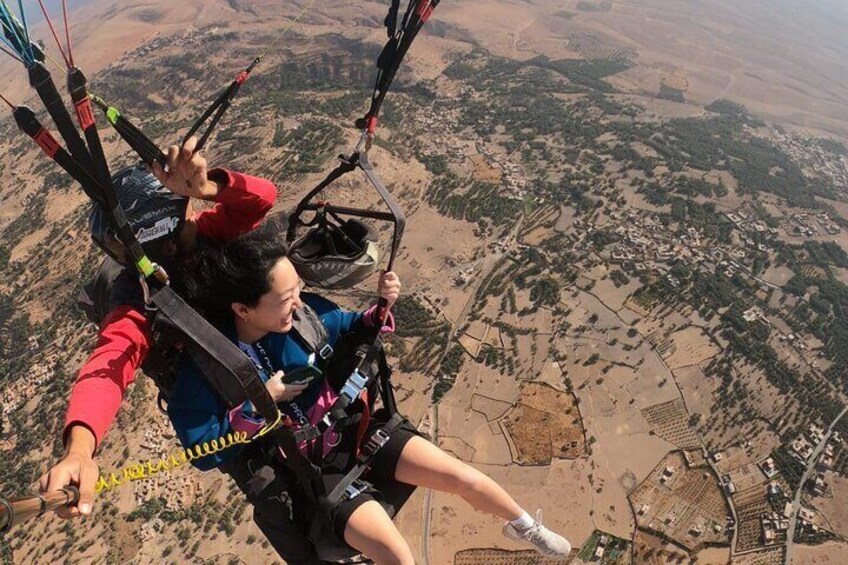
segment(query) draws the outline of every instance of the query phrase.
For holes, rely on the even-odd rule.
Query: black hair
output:
[[[280,259],[287,257],[288,249],[283,233],[272,227],[255,230],[228,243],[217,245],[206,242],[199,245],[192,260],[182,269],[182,293],[191,306],[198,310],[207,320],[217,326],[233,319],[232,303],[240,303],[253,307],[259,302],[260,298],[270,290],[270,272]]]

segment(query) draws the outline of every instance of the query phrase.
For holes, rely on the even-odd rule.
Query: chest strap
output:
[[[181,330],[186,338],[189,353],[203,375],[231,410],[246,400],[250,400],[258,412],[264,417],[266,422],[273,422],[277,420],[279,411],[251,360],[235,345],[194,310],[168,286],[164,286],[151,296],[151,301],[158,310],[156,316],[163,315]]]
[[[333,349],[329,342],[329,335],[326,327],[316,312],[305,303],[302,307],[295,311],[293,315],[293,326],[292,330],[293,334],[301,343],[309,353],[313,353],[322,360],[327,360],[333,355]]]

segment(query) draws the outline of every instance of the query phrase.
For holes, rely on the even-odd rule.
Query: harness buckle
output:
[[[320,358],[324,360],[328,360],[334,353],[333,347],[329,344],[325,342],[320,348],[317,353]]]
[[[145,311],[147,314],[147,316],[153,316],[157,311],[158,313],[158,308],[154,305],[151,299],[151,295],[149,287],[146,278],[143,274],[139,274],[139,281],[142,291]]]
[[[367,457],[371,457],[385,445],[389,441],[390,435],[382,428],[378,428],[371,436],[363,447],[363,454]]]
[[[365,388],[369,379],[357,369],[350,376],[346,381],[340,392],[340,396],[344,397],[348,402],[348,404],[352,403],[358,398]]]
[[[343,496],[343,500],[351,500],[364,492],[368,489],[369,485],[366,483],[357,479],[346,488]]]

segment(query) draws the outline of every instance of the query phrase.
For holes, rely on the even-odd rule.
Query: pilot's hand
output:
[[[39,483],[41,493],[58,491],[69,485],[76,485],[80,493],[79,501],[74,506],[68,506],[57,509],[56,514],[65,519],[71,519],[90,514],[92,510],[95,496],[95,485],[99,476],[99,469],[93,458],[93,454],[96,444],[95,438],[91,431],[85,426],[73,426],[68,433],[68,437],[65,456],[55,465],[41,476]]]
[[[207,162],[200,152],[194,153],[198,141],[197,137],[191,136],[182,147],[175,145],[169,147],[167,154],[167,173],[157,161],[152,164],[153,174],[170,190],[176,194],[187,197],[202,199],[214,199],[220,188],[215,182],[209,180],[207,173]]]

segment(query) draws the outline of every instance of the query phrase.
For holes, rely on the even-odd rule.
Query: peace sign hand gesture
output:
[[[214,182],[210,181],[207,175],[207,162],[200,152],[194,153],[199,139],[195,136],[191,136],[181,148],[174,144],[168,149],[167,158],[167,173],[157,161],[152,164],[152,172],[169,190],[181,196],[208,200],[213,199],[217,196],[220,187]]]

